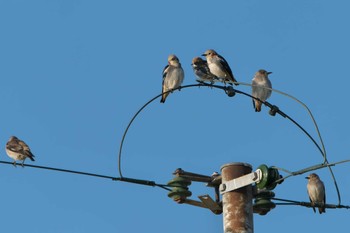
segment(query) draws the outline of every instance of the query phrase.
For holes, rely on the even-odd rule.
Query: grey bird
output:
[[[201,83],[205,82],[209,82],[212,84],[216,81],[218,81],[218,78],[210,72],[207,62],[208,61],[206,61],[199,57],[195,57],[192,61],[192,65],[191,63],[194,72],[197,77],[196,81]]]
[[[180,87],[184,79],[184,72],[182,68],[178,58],[174,55],[169,55],[168,58],[168,65],[164,67],[163,74],[162,93],[163,93],[160,103],[164,103],[169,93],[168,91],[171,91],[176,88]]]
[[[202,56],[205,56],[207,61],[210,72],[220,79],[225,83],[229,81],[232,86],[232,82],[236,85],[238,85],[230,67],[225,59],[216,52],[215,50],[210,49],[206,51],[205,52]]]
[[[14,159],[14,166],[16,166],[16,160],[22,161],[22,163],[21,165],[23,166],[25,159],[28,158],[33,161],[35,161],[34,158],[35,157],[32,153],[29,147],[26,143],[14,136],[11,136],[6,145],[6,152],[9,157],[13,159]]]
[[[261,111],[262,101],[265,101],[271,96],[272,90],[266,88],[272,88],[272,86],[271,82],[267,76],[273,72],[267,72],[266,70],[260,69],[260,70],[256,72],[254,77],[252,80],[252,96],[256,98],[260,99],[261,101],[253,99],[253,106],[256,112],[260,112]]]
[[[307,180],[308,178],[307,191],[310,201],[312,205],[317,204],[325,205],[326,203],[326,199],[325,188],[324,184],[320,179],[318,175],[314,173],[313,173],[306,177]],[[325,206],[321,207],[318,207],[319,213],[321,214],[326,212],[325,210]],[[314,205],[313,207],[313,211],[316,212],[315,209]]]

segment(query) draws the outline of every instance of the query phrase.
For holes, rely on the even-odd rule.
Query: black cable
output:
[[[145,104],[138,110],[129,123],[124,133],[121,141],[119,153],[118,158],[118,168],[120,177],[115,177],[85,172],[71,170],[44,166],[35,165],[27,164],[23,164],[23,167],[29,167],[41,169],[50,170],[69,173],[81,175],[91,176],[101,178],[112,179],[110,180],[116,181],[127,182],[142,185],[157,187],[161,188],[168,191],[172,191],[169,187],[173,187],[169,185],[157,184],[156,182],[147,180],[131,178],[123,177],[121,169],[121,157],[123,144],[128,130],[135,119],[144,108],[156,99],[163,95],[164,93],[162,93],[153,98]],[[193,87],[199,87],[204,86],[224,90],[227,94],[232,96],[236,93],[242,94],[249,97],[260,101],[271,108],[276,106],[270,104],[266,101],[261,101],[261,100],[241,91],[233,89],[231,86],[227,87],[203,83],[195,84],[183,86],[166,92],[165,93],[172,92],[176,90]],[[283,117],[288,119],[297,126],[307,135],[320,151],[324,155],[322,151],[316,142],[308,132],[300,125],[290,117],[286,114],[281,111],[277,108],[276,114],[277,112]],[[334,176],[329,163],[325,157],[326,166],[331,170],[337,191],[339,200],[339,204],[337,208],[339,208],[340,204],[340,193]],[[5,161],[0,161],[0,163],[4,164],[13,165],[13,163]],[[299,205],[301,203],[297,202]]]
[[[274,108],[277,111],[275,112],[279,114],[283,117],[288,119],[293,123],[301,130],[305,133],[318,149],[322,155],[324,159],[324,163],[328,168],[331,174],[336,190],[338,198],[338,203],[340,206],[341,202],[341,197],[339,188],[333,171],[331,167],[327,165],[329,164],[327,158],[325,154],[318,144],[314,139],[302,126],[289,116],[278,108],[266,101],[262,101],[259,99],[252,96],[251,95],[241,91],[237,90],[236,91],[236,92],[260,101],[272,109]]]
[[[121,161],[122,149],[125,138],[128,131],[131,125],[135,119],[145,107],[161,96],[165,93],[169,93],[174,91],[192,87],[199,87],[204,86],[213,88],[217,88],[225,91],[227,95],[231,96],[231,97],[238,93],[254,99],[260,101],[265,105],[269,107],[284,118],[288,119],[307,135],[309,139],[313,142],[322,155],[324,159],[324,163],[328,164],[328,162],[325,153],[318,144],[315,140],[302,126],[289,116],[285,113],[280,110],[277,106],[273,105],[266,101],[262,101],[258,98],[254,97],[251,95],[242,91],[234,89],[233,87],[229,86],[228,87],[204,83],[194,84],[189,85],[181,86],[172,90],[162,93],[156,96],[150,100],[139,109],[134,115],[127,126],[124,132],[120,145],[118,157],[118,169],[120,177],[122,178]],[[330,166],[327,165],[331,173],[334,182],[338,197],[339,206],[341,202],[341,198],[339,188],[335,177],[333,171]]]
[[[139,179],[123,177],[116,177],[91,173],[66,169],[57,168],[45,166],[27,164],[23,164],[23,166],[24,167],[29,167],[33,168],[49,170],[61,172],[70,173],[80,175],[90,176],[95,177],[109,179],[115,181],[126,182],[131,183],[148,186],[157,187],[164,189],[168,191],[172,190],[166,187],[168,185],[158,184],[154,181]],[[0,163],[4,164],[13,165],[13,163],[11,162],[4,161],[0,161]],[[22,166],[22,165],[18,165],[18,166]]]
[[[281,116],[288,119],[293,123],[306,134],[309,138],[315,145],[318,149],[324,158],[325,156],[321,148],[312,136],[298,123],[293,119],[283,112],[280,110],[278,108],[276,113],[280,114]],[[259,101],[263,103],[265,105],[271,108],[271,109],[275,106],[266,101],[262,101],[258,98],[254,97],[253,96],[249,94],[239,90],[234,90],[238,93],[249,97]]]
[[[29,167],[41,169],[57,171],[62,172],[71,173],[81,175],[91,176],[96,177],[110,179],[112,179],[113,180],[117,178],[111,176],[101,175],[92,173],[77,171],[65,169],[51,167],[35,165],[27,164],[23,164],[23,167]],[[5,164],[13,165],[13,163],[11,162],[4,161],[0,161],[0,163]],[[16,166],[20,166],[22,165],[18,165]]]
[[[135,119],[143,109],[155,100],[161,96],[165,93],[169,93],[174,91],[183,89],[191,87],[197,87],[204,86],[213,87],[221,89],[224,89],[224,87],[216,85],[211,85],[203,83],[199,83],[201,84],[193,84],[180,87],[174,89],[160,94],[154,97],[142,106],[134,115],[128,124],[123,134],[122,139],[120,143],[120,145],[118,157],[118,169],[120,177],[123,177],[122,173],[121,164],[121,157],[123,145],[126,135],[131,125]]]
[[[332,209],[341,208],[350,209],[350,206],[346,205],[342,205],[338,204],[339,205],[331,204],[326,204],[324,205],[316,203],[304,202],[297,201],[285,199],[277,198],[272,197],[274,198],[270,198],[271,200],[282,201],[284,202],[280,203],[274,203],[277,205],[297,205],[307,207],[323,207]]]

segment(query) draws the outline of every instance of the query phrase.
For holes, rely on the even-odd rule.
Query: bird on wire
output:
[[[307,192],[309,196],[310,201],[312,205],[316,204],[320,204],[324,206],[322,207],[318,207],[319,213],[321,214],[326,212],[325,209],[326,199],[325,188],[324,184],[316,173],[312,173],[305,179],[308,179],[307,190]],[[313,207],[313,211],[316,212],[314,205]]]
[[[160,101],[161,103],[165,103],[167,96],[168,98],[169,92],[167,91],[171,91],[176,88],[180,87],[184,79],[184,72],[178,59],[177,56],[172,54],[168,56],[168,65],[164,68],[163,72],[162,93],[162,97]]]
[[[260,69],[255,74],[253,79],[252,80],[252,96],[259,99],[259,100],[253,98],[253,106],[256,112],[260,112],[261,110],[262,103],[268,99],[271,96],[272,90],[271,91],[272,86],[271,82],[267,76],[273,72],[267,72],[266,70]]]
[[[14,136],[11,136],[6,144],[6,152],[8,156],[14,160],[13,166],[14,165],[16,168],[16,161],[18,160],[23,162],[21,164],[23,168],[23,166],[25,159],[28,158],[32,161],[35,161],[34,158],[35,157],[31,151],[28,145],[23,141]]]
[[[205,56],[207,61],[210,72],[217,77],[221,79],[224,83],[228,82],[232,85],[233,82],[235,85],[239,85],[235,82],[237,82],[227,61],[213,49],[206,50],[205,53],[201,56]]]

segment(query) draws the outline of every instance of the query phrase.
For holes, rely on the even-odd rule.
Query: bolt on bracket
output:
[[[228,192],[247,186],[254,183],[259,183],[259,182],[262,178],[262,171],[259,169],[256,170],[256,171],[240,177],[221,184],[219,188],[220,192],[220,194],[224,194],[224,193]]]

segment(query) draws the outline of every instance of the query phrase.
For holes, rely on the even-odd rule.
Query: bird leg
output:
[[[24,168],[24,163],[25,159],[24,159],[21,164],[22,168]]]
[[[199,84],[204,85],[204,81],[197,79],[196,80]],[[198,86],[199,89],[201,86]]]
[[[16,161],[14,159],[13,165],[16,169]]]

